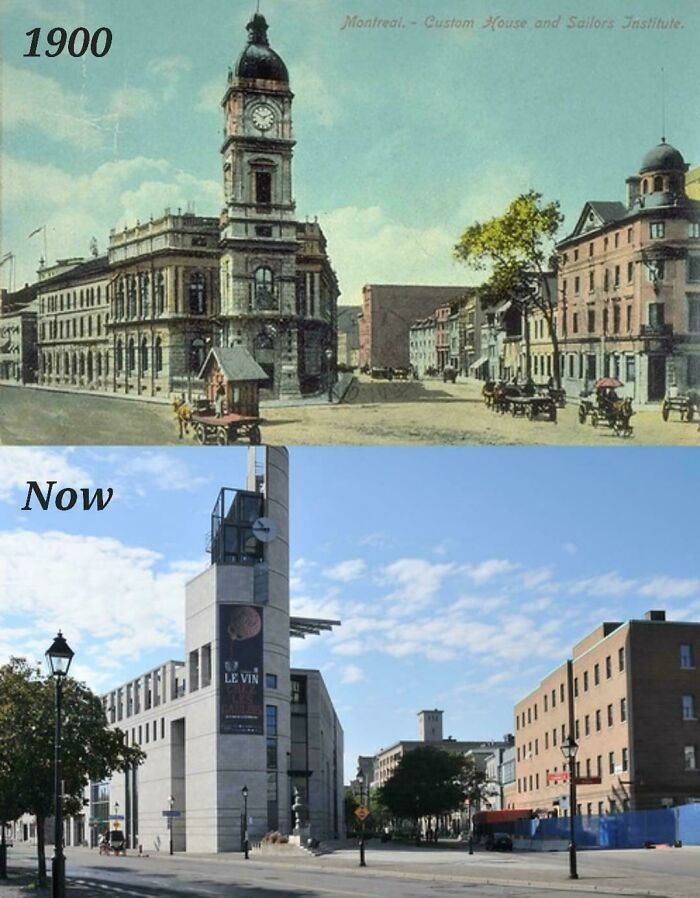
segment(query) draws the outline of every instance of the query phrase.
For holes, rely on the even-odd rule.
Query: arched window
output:
[[[99,379],[102,375],[102,354],[98,352],[96,355],[96,374]]]
[[[663,189],[663,179],[660,175],[654,176],[654,192],[661,192]]]
[[[131,319],[135,318],[137,315],[137,287],[136,278],[133,274],[128,277],[127,292],[127,317]]]
[[[148,345],[147,338],[143,337],[140,344],[140,368],[141,372],[147,372],[148,370],[149,359],[148,358]]]
[[[81,353],[79,357],[79,375],[84,377],[85,373],[85,356]]]
[[[77,358],[75,352],[71,356],[71,376],[75,377],[77,372]]]
[[[109,356],[107,352],[105,352],[104,357],[104,374],[106,377],[109,373]]]
[[[189,298],[190,314],[197,315],[205,314],[206,310],[206,284],[205,275],[201,272],[195,272],[190,276],[189,289]]]
[[[200,337],[195,337],[190,344],[190,371],[193,373],[198,373],[201,369],[204,363],[205,353],[205,341]]]
[[[45,358],[45,363],[46,371],[50,376],[52,373],[52,360],[51,355],[47,355]]]
[[[648,192],[648,183],[647,179],[643,179],[642,184],[642,193],[646,195]]]
[[[275,297],[274,292],[275,288],[273,271],[269,268],[264,266],[258,268],[254,274],[254,300],[256,308],[263,309],[270,309],[274,307],[275,303]]]
[[[165,299],[166,293],[165,278],[162,271],[156,271],[154,278],[155,308],[155,314],[160,315],[164,314],[165,308]]]
[[[133,338],[130,338],[128,342],[127,349],[127,368],[129,372],[133,372],[136,367],[135,346]]]
[[[125,294],[124,281],[121,277],[117,283],[116,293],[114,307],[114,315],[115,319],[119,320],[123,319],[125,310],[124,299]]]
[[[274,349],[274,342],[273,335],[264,329],[255,339],[255,350],[263,350]]]
[[[154,353],[154,369],[157,375],[162,371],[163,364],[162,349],[162,341],[160,337],[157,337],[155,342]]]
[[[150,317],[150,280],[148,272],[141,272],[139,275],[139,291],[141,311],[141,316],[145,318]]]
[[[117,372],[121,372],[123,369],[123,344],[121,339],[119,339],[116,344],[115,359],[115,368]]]
[[[86,361],[86,368],[87,378],[89,382],[92,382],[94,373],[93,366],[93,358],[92,351],[89,350],[87,354]]]

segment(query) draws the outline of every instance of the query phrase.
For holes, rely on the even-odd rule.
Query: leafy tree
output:
[[[10,805],[14,816],[26,812],[36,816],[38,875],[40,885],[46,885],[45,820],[54,814],[55,687],[50,677],[42,677],[40,670],[20,658],[13,658],[0,669],[0,758],[4,759],[0,767],[0,806]],[[138,748],[125,746],[122,730],[108,728],[100,698],[84,684],[67,677],[63,685],[62,773],[63,787],[63,810],[66,815],[81,813],[83,809],[83,792],[90,781],[98,781],[142,763],[146,755]]]
[[[463,790],[460,780],[465,757],[430,745],[418,747],[403,755],[392,777],[378,791],[380,800],[389,810],[394,817],[413,820],[417,833],[420,819],[427,816],[438,816],[456,810],[463,800]]]
[[[557,232],[564,219],[558,201],[542,204],[542,195],[533,190],[514,198],[504,214],[483,222],[473,224],[464,231],[454,249],[454,257],[473,269],[492,271],[482,291],[482,305],[486,307],[509,298],[524,314],[527,367],[527,377],[531,375],[528,316],[533,309],[540,310],[546,322],[553,350],[554,375],[557,385],[561,386],[560,354],[556,328],[556,312],[557,302],[556,287],[547,275],[557,271],[557,262],[554,243]]]
[[[349,787],[345,788],[344,805],[346,833],[352,832],[355,829],[357,822],[355,815],[356,808],[359,807],[359,801],[353,790]]]

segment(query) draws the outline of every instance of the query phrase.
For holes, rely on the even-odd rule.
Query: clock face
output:
[[[261,542],[266,543],[273,541],[276,537],[277,533],[277,528],[275,523],[272,519],[265,517],[261,517],[254,522],[252,527],[253,533],[257,540]]]
[[[264,104],[260,104],[253,109],[252,118],[254,126],[261,131],[267,131],[272,127],[275,121],[275,114],[272,108]]]

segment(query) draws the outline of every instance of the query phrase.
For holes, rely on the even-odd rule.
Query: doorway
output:
[[[648,357],[648,400],[652,402],[664,400],[666,393],[666,360],[665,356],[657,355]]]

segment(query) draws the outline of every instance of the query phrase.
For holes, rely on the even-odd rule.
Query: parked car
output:
[[[502,832],[496,832],[486,836],[485,846],[487,850],[500,851],[513,851],[513,840],[510,834]]]

